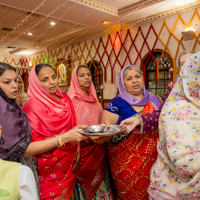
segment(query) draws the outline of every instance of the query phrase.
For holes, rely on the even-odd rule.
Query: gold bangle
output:
[[[53,138],[56,145],[59,150],[59,146],[56,141],[55,138],[57,138],[57,136],[56,134],[54,138]]]
[[[64,144],[59,134],[58,139],[59,137],[59,143],[60,147],[65,146],[65,142]]]

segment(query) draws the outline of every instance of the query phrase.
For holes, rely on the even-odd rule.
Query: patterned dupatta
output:
[[[151,184],[149,190],[149,192],[153,198],[159,198],[188,199],[192,198],[193,199],[200,197],[200,156],[200,92],[199,94],[200,86],[200,51],[188,59],[183,66],[178,79],[161,112],[159,123],[159,130],[160,138],[158,144],[158,159],[155,165],[153,166],[151,174]]]

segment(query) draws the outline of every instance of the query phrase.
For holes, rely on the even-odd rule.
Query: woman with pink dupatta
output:
[[[81,157],[78,169],[77,167],[78,180],[84,192],[86,200],[90,200],[93,199],[98,200],[103,199],[108,200],[113,199],[112,191],[110,188],[110,183],[109,176],[107,170],[108,166],[107,149],[107,143],[100,144],[96,144],[90,140],[84,140],[86,141],[81,141],[80,145],[81,153]],[[69,89],[68,94],[72,101],[74,106],[77,120],[77,124],[95,125],[100,123],[102,113],[103,109],[97,98],[96,91],[92,82],[92,78],[90,70],[87,66],[82,65],[75,68],[73,72],[72,77],[71,84]],[[100,143],[103,141],[99,141]]]
[[[76,126],[76,117],[72,102],[69,97],[58,89],[58,79],[52,67],[47,64],[40,64],[31,69],[29,77],[29,81],[28,96],[31,98],[23,105],[23,110],[28,116],[32,130],[32,134],[31,138],[32,142],[38,141],[49,140],[47,137],[53,138],[57,147],[41,154],[37,155],[38,163],[38,175],[40,187],[40,199],[46,199],[67,200],[76,198],[73,195],[78,192],[73,193],[77,177],[76,173],[74,171],[78,165],[77,154],[79,145],[77,142],[87,138],[79,133],[83,130]],[[67,132],[70,134],[66,140],[63,134]]]

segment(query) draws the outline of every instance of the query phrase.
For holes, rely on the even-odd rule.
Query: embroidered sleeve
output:
[[[111,100],[105,109],[106,110],[110,112],[115,114],[119,114],[119,106],[120,106],[117,98],[115,98]]]
[[[160,108],[158,108],[160,109],[150,113],[148,113],[144,115],[141,115],[139,118],[141,122],[140,133],[144,133],[156,130],[158,129],[158,122],[160,114],[160,113],[165,102],[171,92],[172,88],[173,87],[170,87],[165,95],[164,100],[163,98],[163,102]]]

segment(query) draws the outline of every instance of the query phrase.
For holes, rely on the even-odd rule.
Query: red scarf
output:
[[[157,158],[157,144],[159,137],[158,130],[146,133],[140,134],[135,130],[134,130],[128,139],[124,141],[119,144],[112,146],[110,143],[108,150],[109,159],[110,167],[115,184],[119,195],[120,199],[124,200],[128,200],[139,199],[148,200],[149,196],[147,190],[150,184],[150,171]],[[144,106],[143,113],[141,114],[145,114],[153,111],[156,110],[150,102]]]
[[[79,165],[77,169],[78,179],[87,200],[91,200],[94,196],[100,185],[105,175],[107,168],[107,164],[108,162],[106,152],[107,154],[107,143],[99,145],[92,142],[86,143],[85,141],[81,141],[81,159]],[[89,96],[85,95],[78,82],[77,76],[76,74],[77,68],[75,68],[72,75],[72,78],[68,94],[72,101],[75,109],[77,121],[78,124],[93,125],[100,123],[101,117],[103,110],[101,104],[99,103],[93,83],[91,85],[88,90]]]
[[[55,94],[60,97],[60,100],[55,99],[41,84],[35,72],[35,66],[31,71],[29,77],[29,82],[28,95],[30,98],[23,107],[23,111],[28,115],[31,127],[32,127],[32,141],[42,141],[48,137],[52,137],[68,131],[76,125],[76,121],[75,114],[72,103],[68,96],[64,93],[57,89]],[[72,171],[72,166],[73,166],[76,153],[78,147],[77,143],[68,143],[61,148],[55,148],[43,154],[37,155],[38,161],[38,167],[39,171],[38,176],[40,185],[41,199],[59,199],[63,198],[68,200],[73,192],[76,180],[76,175]]]

